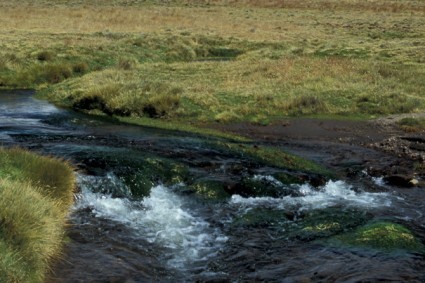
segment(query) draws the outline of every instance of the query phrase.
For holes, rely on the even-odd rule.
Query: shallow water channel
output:
[[[70,213],[69,238],[62,260],[55,265],[49,282],[250,282],[255,281],[280,282],[425,282],[425,260],[422,254],[404,251],[391,252],[334,244],[333,237],[375,220],[387,220],[408,226],[423,242],[425,238],[424,197],[419,188],[402,190],[387,186],[379,179],[364,175],[364,182],[344,180],[332,180],[318,186],[313,186],[310,177],[301,172],[293,172],[260,164],[248,157],[230,152],[215,145],[221,140],[176,132],[119,124],[110,119],[95,118],[55,107],[44,101],[34,99],[29,91],[2,91],[0,95],[0,143],[4,146],[20,146],[39,152],[71,160],[77,168],[78,191],[75,198],[75,204]],[[293,176],[306,181],[293,183],[284,182],[279,176]],[[255,191],[256,186],[262,188],[261,192]]]

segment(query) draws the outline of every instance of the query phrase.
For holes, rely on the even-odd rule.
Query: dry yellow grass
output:
[[[5,32],[17,31],[49,33],[89,33],[106,31],[113,32],[130,33],[172,31],[182,31],[223,36],[227,37],[232,36],[252,40],[289,40],[309,38],[314,39],[322,39],[331,38],[351,30],[362,29],[362,26],[377,23],[381,29],[396,28],[397,23],[408,27],[422,21],[422,17],[425,11],[425,5],[419,1],[372,1],[245,1],[188,1],[186,2],[237,3],[244,5],[248,2],[255,6],[277,7],[296,6],[292,9],[257,9],[241,8],[237,6],[212,6],[207,8],[203,6],[196,6],[190,7],[175,5],[116,6],[98,5],[77,5],[73,6],[59,5],[43,5],[18,3],[12,4],[7,1],[0,1],[0,31]],[[389,14],[385,8],[391,7],[396,4],[403,7]],[[336,9],[331,5],[347,5],[346,9]],[[374,7],[365,10],[364,5]]]
[[[0,54],[0,86],[41,87],[81,74],[68,72],[86,63],[88,72],[96,72],[65,83],[50,91],[49,97],[58,102],[65,97],[69,106],[84,97],[102,97],[107,103],[102,106],[107,113],[122,113],[142,115],[146,103],[163,104],[162,108],[172,107],[165,117],[228,121],[247,118],[255,120],[270,116],[322,113],[353,113],[376,114],[422,111],[424,107],[425,20],[424,3],[420,1],[356,1],[352,0],[264,1],[189,0],[185,1],[133,1],[119,0],[82,2],[78,1],[0,1],[0,36],[2,47]],[[214,49],[239,51],[232,62],[195,62]],[[51,61],[41,62],[37,59],[42,50],[49,50],[53,55]],[[155,91],[144,91],[147,85]],[[111,81],[108,77],[112,74],[117,77]],[[174,93],[170,101],[168,91]]]
[[[44,157],[19,149],[8,149],[0,148],[0,282],[43,282],[51,260],[59,256],[64,239],[64,227],[67,220],[69,209],[73,201],[73,194],[75,186],[75,179],[72,168],[69,164],[53,158]]]

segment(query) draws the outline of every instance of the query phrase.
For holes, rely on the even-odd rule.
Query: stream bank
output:
[[[292,152],[327,166],[338,174],[339,179],[328,180],[303,172],[268,165],[244,155],[213,146],[216,138],[121,124],[57,108],[44,101],[35,100],[27,93],[14,92],[0,95],[3,110],[0,125],[3,146],[18,146],[42,153],[61,157],[71,161],[78,167],[77,173],[79,190],[70,217],[70,224],[67,234],[69,241],[64,250],[63,258],[54,265],[49,282],[144,282],[148,281],[209,282],[268,281],[272,282],[365,281],[392,280],[420,282],[425,280],[425,260],[420,247],[413,251],[408,247],[419,247],[425,239],[424,198],[421,187],[405,188],[386,184],[380,175],[372,176],[367,172],[370,166],[391,167],[402,160],[396,156],[348,142],[303,136],[270,140],[260,131],[272,128],[253,129],[251,136],[259,135],[257,141],[244,146],[259,147],[272,146]],[[335,241],[341,236],[376,223],[382,226],[388,222],[401,225],[413,234],[405,234],[414,242],[404,242],[397,238],[390,250],[362,246],[336,245]],[[312,129],[301,128],[300,133],[327,133],[312,123]],[[350,136],[349,131],[341,131],[345,135]]]

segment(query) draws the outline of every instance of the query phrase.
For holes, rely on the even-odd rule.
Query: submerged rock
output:
[[[325,209],[309,211],[309,212],[301,216],[289,233],[290,238],[293,238],[305,241],[309,241],[342,233],[348,231],[365,223],[371,218],[371,214],[355,209],[344,209],[335,207]]]
[[[294,215],[282,210],[275,210],[264,208],[256,208],[251,210],[246,213],[235,218],[232,223],[232,226],[237,227],[269,227],[274,226],[274,227],[283,229],[288,223],[289,219],[293,219]]]
[[[221,201],[230,197],[230,195],[225,191],[226,185],[221,181],[217,180],[213,180],[206,178],[197,180],[186,188],[188,191],[194,193],[200,197],[206,200]]]
[[[267,208],[255,208],[235,218],[232,223],[232,228],[269,228],[274,231],[275,237],[282,238],[292,241],[294,240],[307,241],[313,241],[321,238],[328,237],[346,232],[366,223],[372,217],[368,213],[358,210],[353,209],[331,208],[309,211],[294,211],[278,210]]]
[[[389,252],[399,250],[404,250],[412,252],[424,252],[424,246],[416,236],[407,228],[402,225],[390,222],[374,222],[361,227],[352,232],[334,237],[329,241],[332,245],[354,247],[363,247],[387,251]]]

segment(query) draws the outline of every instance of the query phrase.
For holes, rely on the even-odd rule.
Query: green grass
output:
[[[397,123],[404,131],[409,132],[417,132],[424,131],[425,129],[425,119],[424,117],[420,117],[418,118],[404,118],[397,122]]]
[[[73,168],[65,162],[52,158],[44,157],[19,149],[0,149],[0,282],[43,282],[51,260],[59,256],[64,237],[64,227],[70,206],[73,201],[73,192],[75,184]]]
[[[19,2],[0,1],[0,18],[4,19],[0,28],[0,86],[7,88],[37,88],[42,96],[56,103],[87,112],[98,112],[137,119],[154,118],[186,124],[225,123],[243,121],[266,125],[274,120],[288,117],[312,115],[358,116],[365,117],[402,113],[425,112],[424,29],[424,6],[419,2],[405,0],[402,4],[390,0],[366,3],[328,0],[286,1],[283,6],[274,1],[172,1],[166,5],[156,1],[126,1],[110,0],[82,5],[77,1],[62,1]]]
[[[279,60],[265,60],[257,57],[254,51],[247,51],[246,55],[230,62],[204,62],[144,63],[130,70],[115,67],[95,72],[62,82],[42,91],[41,95],[57,103],[83,111],[97,110],[109,115],[129,116],[136,118],[172,119],[173,121],[203,123],[248,121],[258,124],[268,124],[272,120],[295,116],[318,115],[360,115],[364,116],[419,112],[425,110],[425,99],[422,95],[425,90],[425,84],[419,78],[425,78],[423,68],[415,65],[400,66],[382,62],[371,65],[368,61],[339,58],[331,58],[323,59],[312,56],[302,56],[295,58],[285,58],[283,54]]]

